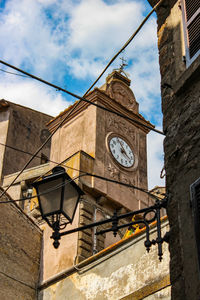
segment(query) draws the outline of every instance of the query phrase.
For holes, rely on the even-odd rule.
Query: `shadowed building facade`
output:
[[[200,0],[168,0],[163,2],[156,11],[158,19],[158,42],[161,82],[163,121],[164,132],[166,135],[164,142],[166,181],[166,191],[169,199],[168,210],[168,215],[170,226],[170,275],[172,286],[172,300],[196,300],[200,299],[200,273],[199,269],[200,253],[200,246],[199,223],[200,218],[199,209],[199,197],[200,183],[196,184],[196,193],[191,197],[190,189],[191,185],[199,179],[200,173],[200,133],[199,129],[200,119],[200,10]],[[149,0],[149,3],[153,6],[158,1]]]

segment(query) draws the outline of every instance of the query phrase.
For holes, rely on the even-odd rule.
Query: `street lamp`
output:
[[[66,231],[59,232],[64,229],[68,223],[72,223],[79,200],[81,195],[83,195],[83,191],[78,186],[65,171],[65,169],[59,166],[52,169],[52,174],[45,177],[40,181],[35,182],[33,186],[36,190],[40,208],[42,219],[44,219],[53,230],[51,238],[54,240],[53,244],[56,249],[59,247],[61,237],[70,234],[109,223],[112,224],[110,228],[96,232],[97,235],[112,231],[115,237],[119,229],[120,229],[138,224],[143,224],[146,229],[146,239],[144,244],[148,252],[152,245],[158,245],[158,255],[160,260],[162,260],[162,246],[163,242],[169,242],[169,233],[167,233],[162,238],[160,213],[161,209],[167,207],[167,198],[160,200],[157,199],[154,205],[135,211],[131,211],[125,214],[119,215],[118,216],[116,211],[111,218],[82,226]],[[156,223],[157,238],[150,240],[150,224],[155,221]],[[127,218],[132,218],[139,214],[141,215],[141,219],[137,221],[132,221],[122,225],[119,224],[119,220]],[[88,173],[86,173],[80,176],[94,176],[103,180],[103,177]]]
[[[52,169],[52,174],[45,177],[41,180],[34,183],[33,182],[33,186],[36,190],[40,209],[42,217],[54,231],[52,237],[54,240],[53,244],[55,248],[59,248],[59,244],[58,240],[60,239],[59,233],[60,229],[65,228],[68,223],[72,223],[78,203],[80,197],[83,193],[76,183],[72,180],[63,167],[58,166]]]

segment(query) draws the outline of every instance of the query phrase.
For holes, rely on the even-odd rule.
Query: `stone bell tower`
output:
[[[119,72],[114,70],[107,78],[105,84],[100,88],[96,88],[85,97],[91,102],[91,104],[83,101],[76,107],[58,131],[53,135],[51,150],[51,160],[61,163],[65,166],[68,174],[73,178],[77,178],[76,181],[85,193],[80,203],[76,213],[74,223],[66,228],[69,229],[94,222],[112,215],[115,210],[121,213],[142,208],[148,205],[148,199],[144,193],[133,188],[128,188],[122,185],[107,181],[106,179],[114,180],[147,189],[147,167],[146,136],[149,130],[142,125],[154,127],[139,114],[139,106],[130,87],[130,80]],[[49,238],[51,232],[46,228],[45,239],[46,246],[51,253],[52,260],[48,262],[48,257],[44,257],[45,274],[43,278],[47,278],[83,260],[118,240],[113,239],[112,232],[102,236],[96,236],[95,233],[100,228],[94,228],[62,238],[60,248],[56,251],[50,243]],[[51,121],[48,126],[51,132],[60,122],[73,108],[73,104]],[[84,172],[91,173],[105,178],[104,180],[90,176],[84,176]],[[95,106],[92,103],[96,103],[108,109],[118,113],[118,115]],[[122,239],[123,233],[119,232],[118,239]],[[119,115],[127,116],[129,120]],[[106,226],[111,228],[111,224]]]

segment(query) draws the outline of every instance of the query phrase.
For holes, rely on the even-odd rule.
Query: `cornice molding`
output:
[[[150,122],[145,120],[139,113],[135,113],[125,108],[125,107],[108,96],[106,92],[98,88],[96,88],[86,96],[86,100],[87,99],[93,103],[97,103],[117,112],[127,116],[128,117],[140,122],[145,125],[147,125],[153,128],[155,127]],[[72,109],[77,102],[75,104],[71,106],[52,120],[48,125],[49,130],[52,132],[59,124],[65,117],[68,112]],[[93,105],[82,101],[79,105],[67,119],[63,124],[63,125],[67,123],[75,117],[77,116],[85,110],[90,106]],[[148,129],[143,127],[142,125],[136,124],[133,122],[134,125],[142,130],[147,133],[151,130]],[[96,107],[96,109],[101,109],[97,107]]]

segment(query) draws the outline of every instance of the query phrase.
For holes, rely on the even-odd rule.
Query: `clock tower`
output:
[[[49,123],[48,127],[52,132],[69,112],[72,112],[62,126],[53,136],[51,150],[51,160],[62,163],[65,167],[69,175],[73,178],[80,176],[76,181],[85,193],[79,205],[75,218],[74,224],[70,225],[67,229],[91,223],[112,215],[116,209],[120,214],[130,210],[136,210],[144,207],[148,205],[148,198],[146,194],[138,190],[108,181],[106,179],[114,180],[136,186],[147,190],[147,165],[146,136],[149,131],[143,124],[153,128],[154,127],[139,114],[139,106],[130,87],[130,80],[119,71],[113,71],[107,78],[105,84],[100,88],[96,88],[85,96],[91,103],[81,101],[77,107],[72,111],[74,104],[61,113]],[[117,241],[113,237],[111,232],[103,236],[96,236],[95,233],[99,228],[94,228],[70,236],[66,236],[62,238],[61,244],[58,250],[50,249],[55,252],[57,260],[62,261],[62,266],[57,263],[58,271],[59,272],[75,263],[79,262]],[[53,259],[49,264],[44,256],[44,266],[46,262],[46,279],[54,274],[50,271],[56,269],[53,265]],[[91,173],[106,178],[102,179],[90,176],[85,176],[84,172]],[[104,110],[91,104],[93,103],[98,104],[108,109]],[[49,238],[50,232],[46,232],[46,243]],[[118,235],[118,239],[122,238],[123,234],[122,232]],[[119,115],[121,114],[127,116],[129,120]],[[119,113],[117,115],[109,111],[110,110]],[[106,226],[111,228],[112,224]]]

